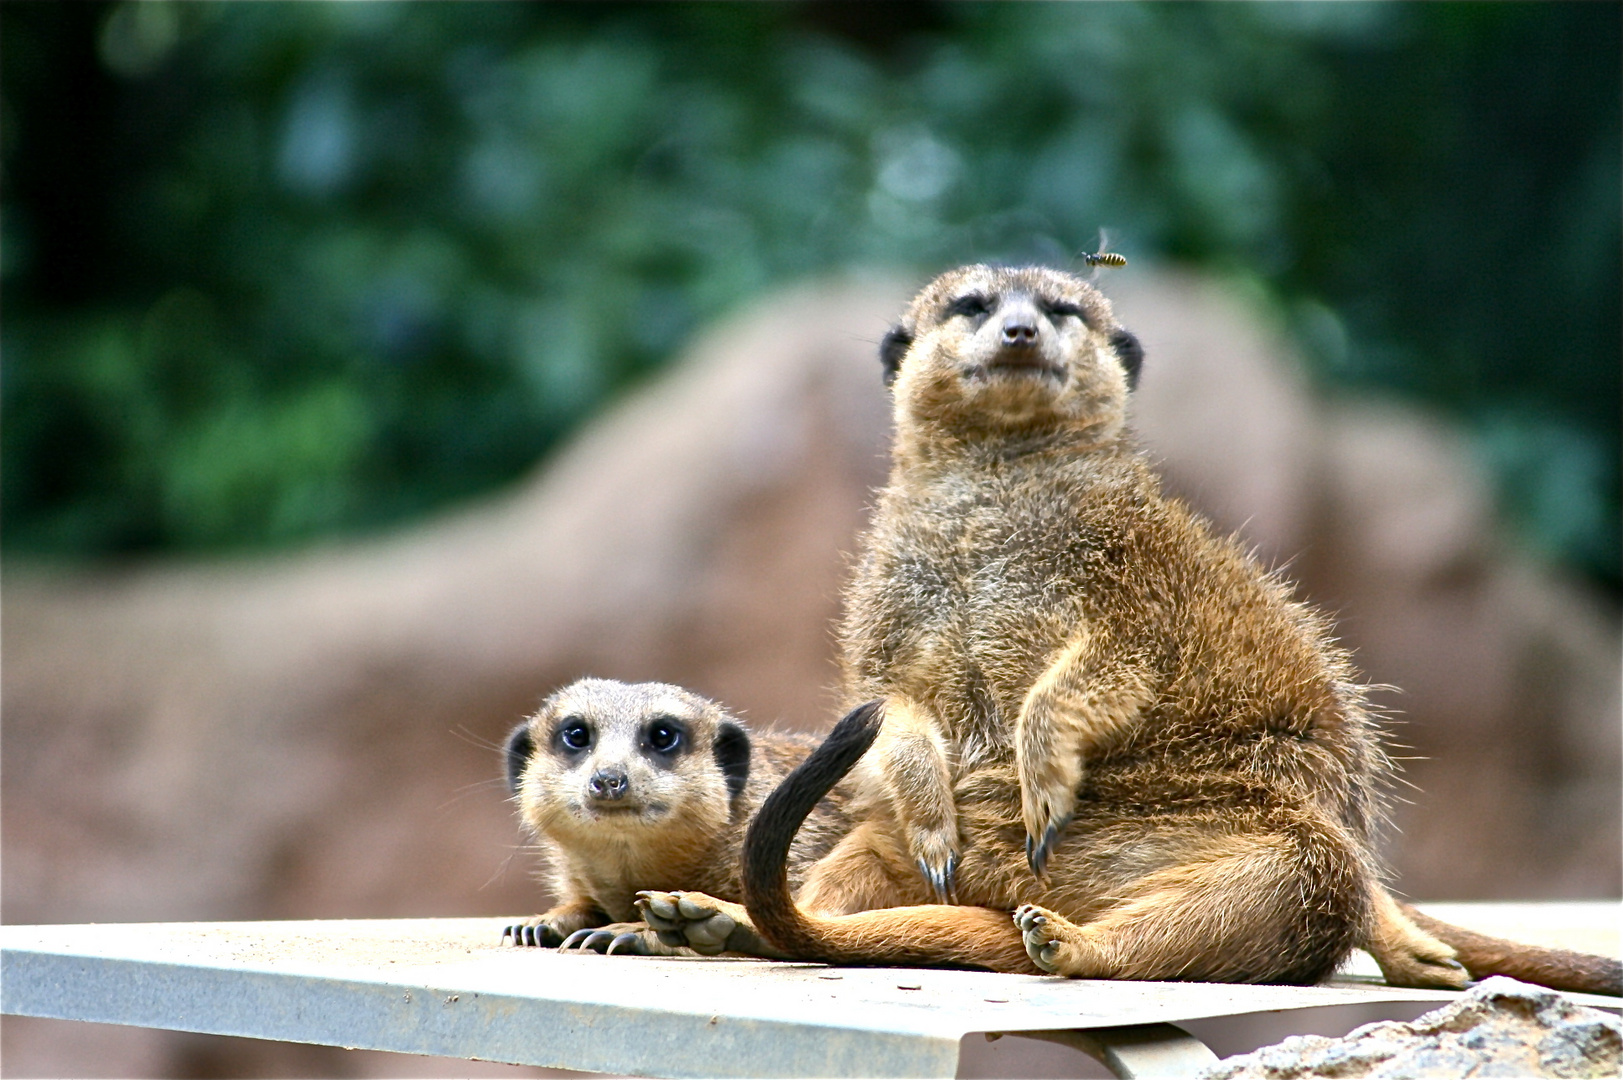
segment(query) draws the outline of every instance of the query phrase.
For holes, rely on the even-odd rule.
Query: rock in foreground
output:
[[[1570,1078],[1617,1077],[1623,1069],[1623,1023],[1608,1013],[1576,1004],[1562,994],[1502,977],[1492,977],[1452,1003],[1408,1023],[1382,1022],[1361,1026],[1344,1037],[1298,1036],[1248,1054],[1228,1058],[1199,1074],[1206,1080],[1287,1080],[1312,1077],[1427,1078],[1495,1077],[1547,1077]]]

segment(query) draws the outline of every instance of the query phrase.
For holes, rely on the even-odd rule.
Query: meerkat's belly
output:
[[[1015,520],[995,507],[931,515],[941,529],[895,546],[876,571],[872,587],[857,590],[875,603],[857,624],[865,629],[855,642],[859,671],[873,688],[937,704],[953,716],[942,717],[955,725],[960,718],[971,728],[1006,733],[1027,691],[1053,657],[1085,624],[1086,547],[1073,539],[1055,555],[1055,543],[1034,540],[1035,523]],[[1046,532],[1063,527],[1044,522]]]

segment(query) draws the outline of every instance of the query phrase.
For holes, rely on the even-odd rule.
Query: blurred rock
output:
[[[1581,1006],[1560,994],[1503,977],[1491,977],[1450,1004],[1407,1023],[1387,1022],[1364,1025],[1339,1040],[1310,1035],[1289,1038],[1277,1045],[1228,1059],[1201,1072],[1202,1080],[1290,1080],[1325,1076],[1448,1080],[1468,1076],[1588,1078],[1616,1077],[1623,1068],[1623,1023],[1605,1011]]]
[[[888,407],[874,350],[911,287],[891,279],[811,286],[772,298],[703,334],[681,363],[603,415],[520,489],[398,536],[269,558],[65,573],[8,562],[3,580],[3,903],[7,922],[512,914],[544,908],[497,776],[500,739],[551,688],[581,675],[676,681],[732,704],[754,722],[820,728],[833,713],[832,633],[845,559],[885,465]],[[1449,427],[1403,406],[1315,400],[1283,345],[1232,297],[1199,280],[1134,270],[1105,279],[1124,322],[1141,332],[1149,352],[1137,420],[1173,487],[1303,582],[1304,594],[1332,609],[1371,680],[1401,685],[1399,738],[1430,760],[1410,763],[1392,853],[1402,891],[1426,899],[1616,896],[1619,890],[1619,637],[1615,614],[1506,546],[1495,530],[1484,480]],[[63,1047],[7,1021],[7,1072],[113,1074],[154,1057],[150,1033],[129,1032],[131,1057],[53,1058]],[[389,1073],[388,1059],[334,1051],[316,1071]],[[246,1072],[304,1071],[260,1043]]]

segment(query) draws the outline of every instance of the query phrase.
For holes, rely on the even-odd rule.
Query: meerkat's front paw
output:
[[[545,916],[538,916],[535,918],[507,926],[503,930],[501,940],[504,944],[510,937],[514,946],[553,947],[559,946],[569,934],[575,931],[576,927],[566,927],[561,929]]]
[[[555,947],[575,931],[585,928],[601,926],[610,921],[606,914],[589,901],[575,899],[558,905],[539,915],[504,927],[501,938],[503,942],[511,938],[515,946]]]
[[[602,927],[580,929],[565,938],[559,946],[560,950],[592,951],[606,955],[671,955],[674,951],[658,941],[654,931],[644,922],[610,924]]]
[[[637,908],[662,944],[669,946],[685,946],[705,955],[717,955],[728,950],[747,951],[745,941],[732,942],[749,918],[742,906],[719,900],[698,892],[667,892],[650,890],[638,893]]]
[[[945,904],[955,903],[955,877],[959,859],[958,841],[955,830],[951,832],[944,829],[916,829],[911,830],[909,846],[922,875],[936,896],[937,902]]]
[[[1022,812],[1026,829],[1025,850],[1029,867],[1034,876],[1041,878],[1045,875],[1047,863],[1070,821],[1075,802],[1074,790],[1061,788],[1051,792],[1022,791]]]

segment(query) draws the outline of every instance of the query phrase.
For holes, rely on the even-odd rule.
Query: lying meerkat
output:
[[[1162,490],[1126,424],[1126,405],[1143,353],[1096,289],[1055,270],[970,266],[943,275],[920,292],[880,350],[896,399],[893,466],[849,588],[841,633],[847,701],[877,700],[845,719],[827,744],[765,804],[746,847],[746,907],[719,905],[739,946],[759,937],[791,955],[841,962],[951,964],[1084,977],[1310,983],[1331,975],[1355,945],[1369,949],[1392,984],[1454,987],[1492,970],[1564,988],[1620,992],[1617,962],[1485,940],[1402,908],[1384,888],[1373,842],[1391,769],[1362,686],[1322,615],[1291,598],[1288,585]],[[778,870],[802,806],[860,757],[858,824],[807,875],[796,907]],[[672,935],[705,922],[706,900],[656,895],[639,905],[651,924]]]
[[[742,723],[712,701],[672,685],[584,679],[556,691],[508,737],[505,750],[507,780],[525,827],[545,852],[556,906],[536,917],[503,930],[518,945],[573,946],[619,952],[664,952],[640,922],[633,925],[635,893],[642,889],[695,888],[728,900],[741,897],[740,852],[745,826],[766,795],[818,744],[814,737],[778,732],[748,733]],[[847,791],[837,787],[815,809],[787,857],[792,879],[827,851],[848,826],[844,811]],[[703,935],[664,942],[714,953],[722,950]]]

